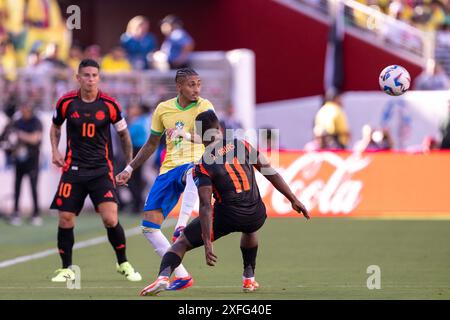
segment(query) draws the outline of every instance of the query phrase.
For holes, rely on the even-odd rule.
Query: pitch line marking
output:
[[[28,255],[21,256],[11,259],[0,262],[0,269],[12,266],[18,264],[47,257],[58,253],[58,251],[55,247],[54,249],[49,249],[32,254]],[[107,235],[98,237],[79,242],[74,245],[73,250],[76,250],[108,242]],[[141,227],[137,227],[125,230],[126,238],[131,237],[141,233]],[[167,220],[163,227],[164,228],[170,227],[175,224],[175,220],[171,219],[172,220]]]

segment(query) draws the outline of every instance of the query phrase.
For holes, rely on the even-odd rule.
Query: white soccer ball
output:
[[[386,93],[393,96],[398,96],[403,94],[409,89],[410,85],[411,79],[410,75],[406,69],[398,65],[390,65],[382,70],[379,77],[379,84],[381,89]]]

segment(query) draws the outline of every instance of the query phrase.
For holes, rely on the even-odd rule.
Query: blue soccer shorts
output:
[[[173,169],[157,177],[149,193],[144,206],[144,211],[157,210],[161,210],[165,219],[176,205],[185,188],[185,186],[182,181],[183,176],[186,171],[193,167],[193,163],[187,163]]]

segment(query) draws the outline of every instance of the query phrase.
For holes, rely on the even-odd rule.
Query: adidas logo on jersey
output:
[[[114,197],[111,191],[108,191],[104,196],[104,198],[113,198]]]
[[[72,113],[70,117],[73,118],[77,119],[81,117],[80,116],[77,111],[76,111]]]

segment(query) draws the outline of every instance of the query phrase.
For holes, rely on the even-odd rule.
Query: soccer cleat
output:
[[[131,281],[135,282],[143,280],[139,272],[135,271],[131,264],[127,261],[120,264],[120,265],[116,263],[116,269],[118,273],[125,275],[126,278],[130,281]]]
[[[66,268],[62,268],[64,269],[59,269],[54,272],[58,274],[50,280],[53,282],[66,282],[69,280],[73,281],[74,279],[75,281],[75,274],[72,269]]]
[[[42,226],[43,224],[43,219],[40,217],[32,217],[30,221],[30,224],[33,226]]]
[[[16,217],[11,218],[9,221],[10,225],[15,226],[20,226],[24,223],[23,222],[21,218],[16,216]]]
[[[170,283],[169,282],[169,278],[165,276],[161,276],[151,284],[143,289],[140,293],[139,295],[142,296],[155,296],[159,294],[162,291],[166,290]]]
[[[176,228],[173,234],[172,241],[173,243],[176,242],[176,241],[181,234],[185,228],[185,226],[180,226]]]
[[[258,281],[257,283],[254,279],[255,278],[243,278],[243,285],[242,287],[244,292],[251,292],[257,290],[259,287]]]
[[[188,288],[192,286],[194,282],[192,277],[190,276],[189,276],[182,278],[178,278],[176,277],[172,280],[170,284],[167,288],[167,290],[173,291],[178,290],[180,290]]]

